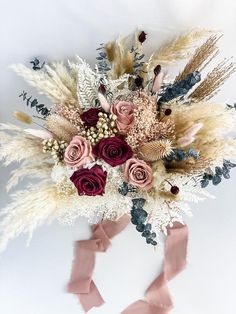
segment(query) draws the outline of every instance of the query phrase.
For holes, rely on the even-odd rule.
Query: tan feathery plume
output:
[[[204,29],[196,29],[198,30],[193,30],[185,34],[179,36],[173,40],[162,46],[152,55],[149,61],[149,66],[150,70],[154,68],[157,64],[159,64],[166,67],[176,62],[177,61],[184,59],[189,56],[190,52],[191,49],[195,46],[196,42],[203,38],[207,36],[211,31]]]
[[[64,140],[65,142],[69,143],[74,136],[78,134],[78,129],[71,123],[66,119],[63,117],[56,114],[51,114],[47,119],[46,126],[49,131],[56,135],[60,140]]]
[[[41,163],[47,160],[47,158],[42,150],[42,140],[25,132],[25,130],[21,128],[11,124],[0,124],[0,160],[4,161],[4,165],[9,165],[14,162],[20,162],[24,161],[31,165],[33,159],[35,164],[36,162]]]
[[[142,145],[138,148],[138,154],[140,157],[141,158],[146,161],[155,161],[163,158],[169,155],[172,151],[172,145],[171,141],[167,140],[161,140],[157,141],[153,141],[146,143]]]
[[[32,124],[32,117],[25,113],[21,111],[14,111],[13,114],[14,117],[19,121],[26,124]]]
[[[47,95],[53,102],[58,103],[63,103],[67,105],[71,105],[78,106],[78,103],[76,91],[76,83],[74,75],[70,75],[70,71],[65,66],[60,63],[54,63],[50,66],[46,65],[39,71],[35,71],[27,67],[22,64],[16,65],[12,65],[11,67],[15,72],[26,80],[29,84],[38,89],[39,93]]]
[[[133,34],[129,35],[126,37],[118,38],[116,41],[107,43],[105,46],[105,52],[106,50],[108,60],[111,64],[111,69],[108,74],[114,79],[118,78],[124,74],[133,74],[134,72],[133,66],[134,64],[134,57],[130,50],[133,47],[137,48],[141,51],[141,43],[137,40],[138,36],[140,33],[140,31],[138,31]]]
[[[219,89],[225,82],[236,70],[236,66],[234,62],[228,62],[230,61],[226,59],[223,61],[214,68],[199,85],[190,95],[189,97],[192,98],[196,99],[199,101],[206,99],[207,100],[211,99],[214,96],[218,93],[220,89]]]
[[[194,54],[190,60],[186,65],[183,71],[176,77],[175,82],[180,81],[186,78],[187,75],[195,71],[200,70],[198,71],[203,70],[204,67],[217,55],[219,51],[217,45],[218,40],[223,36],[213,35],[212,35],[198,48],[196,49]]]

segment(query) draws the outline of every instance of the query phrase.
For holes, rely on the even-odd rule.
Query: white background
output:
[[[170,38],[177,33],[195,26],[213,27],[225,31],[225,36],[221,45],[222,50],[221,57],[236,55],[236,42],[235,38],[236,26],[236,6],[233,1],[207,0],[195,1],[181,0],[146,0],[141,1],[113,0],[86,1],[76,0],[20,0],[0,0],[0,120],[5,122],[11,118],[11,111],[24,109],[22,102],[17,96],[24,89],[46,102],[45,98],[39,95],[8,68],[9,64],[21,62],[27,64],[35,55],[45,60],[64,59],[77,54],[91,62],[95,60],[97,44],[110,40],[119,34],[128,34],[138,27],[147,31],[149,42],[145,43],[147,52],[151,47],[157,47],[166,37]],[[225,180],[220,186],[208,189],[217,196],[217,200],[209,200],[202,204],[193,206],[194,218],[187,219],[190,231],[188,266],[185,272],[171,282],[170,287],[175,305],[174,314],[228,314],[235,313],[236,273],[235,265],[236,255],[236,229],[235,194],[236,172],[234,171],[230,182]],[[65,293],[65,286],[69,277],[74,240],[88,237],[89,231],[86,220],[79,220],[74,227],[62,226],[56,223],[41,228],[36,232],[29,248],[25,247],[26,238],[23,236],[11,242],[7,250],[0,257],[0,314],[77,314],[83,312],[75,297]],[[114,239],[113,245],[105,255],[98,255],[94,279],[106,301],[102,308],[92,310],[90,314],[117,314],[129,304],[138,298],[142,298],[144,291],[161,269],[163,248],[159,248],[155,251],[144,243],[144,241],[130,225],[123,233]],[[218,101],[236,102],[235,88],[236,84],[236,75],[224,87],[224,93],[219,93]],[[0,168],[0,208],[9,200],[4,189],[10,169]]]

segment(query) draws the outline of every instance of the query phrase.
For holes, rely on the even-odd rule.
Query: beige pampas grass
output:
[[[191,49],[195,46],[197,42],[208,35],[209,35],[210,31],[205,29],[196,29],[198,30],[193,30],[183,35],[178,36],[178,37],[162,46],[153,54],[148,62],[150,64],[148,68],[155,68],[156,65],[159,64],[165,67],[169,66],[173,64],[177,61],[187,58],[190,54]]]
[[[9,240],[14,238],[23,233],[28,233],[30,238],[35,228],[45,223],[50,223],[57,215],[57,206],[60,201],[56,186],[51,184],[44,182],[39,185],[35,185],[34,187],[30,187],[23,191],[19,191],[12,195],[12,202],[7,207],[3,209],[1,213],[0,230],[0,249],[1,251],[5,249]]]
[[[108,61],[111,63],[111,69],[108,74],[113,79],[117,79],[123,75],[124,74],[133,74],[134,72],[134,67],[133,69],[134,61],[133,54],[129,50],[133,47],[138,48],[141,52],[141,43],[137,40],[138,36],[140,33],[140,31],[138,31],[133,34],[129,35],[126,37],[121,37],[114,41],[115,42],[110,42],[105,45],[105,50],[107,54]]]
[[[160,140],[158,141],[153,141],[146,143],[145,143],[138,148],[138,153],[143,160],[148,161],[155,161],[163,158],[169,155],[172,151],[172,145],[171,141],[167,140]]]
[[[172,104],[172,113],[170,117],[175,125],[176,139],[178,144],[178,139],[182,137],[190,131],[194,129],[194,125],[202,126],[194,136],[195,140],[185,149],[191,148],[190,147],[200,152],[200,157],[197,161],[191,158],[182,162],[171,163],[168,168],[178,172],[182,169],[186,172],[196,172],[212,165],[221,164],[224,158],[233,158],[236,154],[236,141],[230,137],[227,137],[227,134],[235,130],[236,126],[236,113],[234,109],[227,109],[225,105],[210,103],[202,101],[185,105],[181,102]]]
[[[11,172],[11,175],[6,187],[8,193],[12,188],[13,188],[21,181],[26,177],[43,179],[50,178],[53,165],[53,163],[46,162],[38,163],[35,164],[34,161],[30,162],[28,161],[22,163],[21,167],[20,167],[16,169]]]
[[[32,117],[25,113],[21,111],[14,111],[13,114],[14,117],[19,121],[26,124],[32,124]]]
[[[11,124],[0,124],[0,160],[4,161],[5,166],[15,162],[27,161],[30,165],[31,160],[32,161],[41,163],[46,160],[47,157],[43,154],[42,147],[42,140],[25,132],[24,129]]]
[[[15,72],[26,80],[29,84],[38,89],[39,93],[47,95],[53,102],[58,103],[63,103],[69,105],[77,106],[78,104],[76,90],[76,82],[74,76],[70,75],[70,70],[67,69],[63,64],[58,62],[51,65],[46,65],[39,71],[35,71],[30,69],[22,64],[16,65],[12,65],[11,67]]]
[[[58,139],[63,140],[68,143],[69,143],[74,136],[78,134],[78,129],[71,123],[68,120],[61,116],[56,114],[51,114],[47,119],[46,126],[48,130],[54,134],[55,134]]]

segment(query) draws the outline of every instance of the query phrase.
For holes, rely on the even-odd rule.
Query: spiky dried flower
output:
[[[172,151],[172,145],[171,141],[166,139],[167,140],[162,139],[164,140],[152,141],[139,146],[138,150],[138,154],[140,157],[141,158],[146,161],[155,161],[159,159],[161,159],[169,155]]]

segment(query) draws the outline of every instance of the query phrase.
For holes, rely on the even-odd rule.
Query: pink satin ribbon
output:
[[[83,308],[86,313],[92,308],[101,306],[104,301],[92,279],[92,274],[94,269],[96,252],[105,252],[110,244],[110,239],[119,233],[129,224],[130,218],[126,215],[116,221],[104,221],[99,224],[92,226],[93,235],[90,240],[77,241],[75,244],[74,258],[70,281],[68,285],[68,292],[77,295]],[[169,228],[166,244],[163,271],[154,281],[146,291],[146,300],[138,300],[125,309],[121,314],[165,314],[169,313],[173,306],[167,284],[170,280],[183,270],[186,265],[186,261],[188,234],[187,226],[177,223],[171,228]]]

